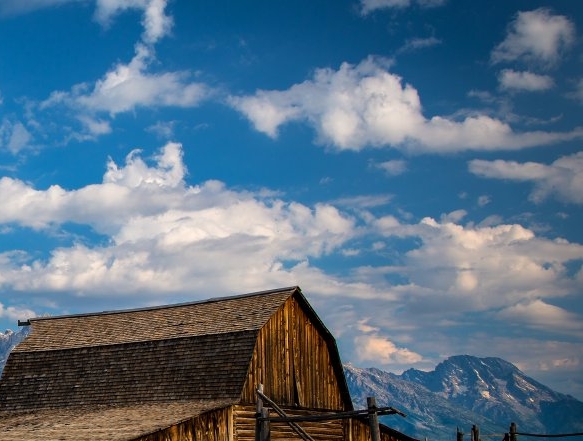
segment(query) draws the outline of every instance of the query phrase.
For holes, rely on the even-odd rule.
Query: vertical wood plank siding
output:
[[[233,435],[229,429],[233,427],[230,422],[232,419],[232,408],[228,408],[206,413],[176,425],[171,426],[158,432],[137,438],[131,441],[233,441]]]
[[[290,297],[259,332],[246,383],[242,393],[242,403],[256,403],[255,390],[258,383],[263,384],[265,394],[282,406],[296,406],[305,408],[335,410],[344,410],[342,398],[326,342],[294,298]]]

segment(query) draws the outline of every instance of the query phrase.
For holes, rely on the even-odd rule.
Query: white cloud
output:
[[[422,361],[423,357],[419,354],[406,348],[400,348],[387,338],[375,335],[363,335],[355,338],[354,343],[359,362],[372,362],[386,366],[395,364],[402,365],[411,365]]]
[[[491,197],[487,195],[482,195],[478,197],[478,206],[483,207],[487,205],[491,202]]]
[[[453,211],[449,213],[443,214],[441,215],[440,220],[443,224],[445,222],[454,223],[458,223],[464,218],[467,216],[467,211],[462,209],[458,209]]]
[[[393,224],[388,227],[378,223],[379,232],[387,236],[408,237],[416,238],[419,242],[418,246],[405,254],[402,258],[403,266],[399,268],[399,274],[408,276],[409,286],[403,285],[403,299],[414,314],[451,314],[457,311],[484,311],[520,302],[568,295],[581,289],[580,281],[569,275],[568,263],[580,260],[583,253],[583,246],[560,239],[553,240],[537,237],[534,232],[519,225],[475,226],[463,227],[446,218],[440,224],[429,217],[414,225]]]
[[[167,0],[97,0],[95,16],[96,20],[104,26],[108,26],[114,17],[124,11],[130,9],[137,9],[143,11],[143,17],[142,24],[144,27],[144,32],[142,38],[145,43],[154,43],[163,37],[169,34],[173,23],[172,18],[165,14],[165,9],[167,4]]]
[[[173,136],[176,123],[175,121],[159,121],[146,129],[147,131],[155,134],[161,138],[168,139]]]
[[[388,175],[395,176],[402,174],[407,170],[407,165],[406,161],[402,160],[391,160],[387,161],[377,164],[376,166],[381,169],[385,171]]]
[[[497,160],[493,161],[475,160],[469,162],[469,170],[475,175],[488,178],[513,180],[518,181],[534,182],[534,189],[529,198],[537,203],[551,196],[568,203],[583,204],[583,159],[583,152],[579,152],[572,155],[559,158],[549,165],[533,162],[520,163],[513,161]]]
[[[447,0],[361,0],[361,11],[362,15],[366,15],[378,9],[402,9],[410,6],[415,3],[421,7],[435,7],[444,4]]]
[[[397,51],[401,53],[404,52],[410,52],[431,47],[438,45],[442,43],[442,41],[434,37],[429,37],[427,38],[416,38],[405,41],[405,44]]]
[[[170,33],[173,19],[165,13],[167,0],[97,0],[96,4],[95,19],[104,26],[108,26],[117,15],[128,10],[136,10],[143,13],[142,25],[144,29],[141,39],[135,46],[135,54],[129,63],[119,62],[93,84],[88,82],[75,85],[68,91],[55,91],[37,107],[42,111],[60,107],[59,112],[64,107],[71,117],[81,123],[81,130],[67,134],[65,142],[71,138],[82,140],[92,139],[111,132],[111,122],[103,117],[107,113],[111,119],[121,113],[130,112],[140,108],[179,107],[196,107],[213,92],[203,83],[195,81],[191,71],[153,72],[152,67],[156,61],[154,45],[158,40]]]
[[[519,12],[515,20],[510,24],[506,38],[492,51],[491,58],[494,63],[520,60],[538,62],[548,66],[558,62],[563,51],[569,48],[575,40],[575,26],[566,16],[553,15],[549,9],[540,8],[533,11]]]
[[[14,321],[20,320],[31,317],[35,317],[35,313],[31,310],[27,308],[24,308],[12,306],[7,307],[0,302],[0,318],[5,318]],[[1,275],[0,278],[1,281]]]
[[[139,43],[136,47],[136,54],[129,64],[118,64],[101,79],[96,82],[91,91],[86,90],[90,87],[86,84],[75,85],[70,92],[53,92],[49,98],[40,105],[42,109],[62,104],[74,109],[78,109],[91,115],[96,112],[106,112],[113,116],[119,113],[132,111],[139,107],[191,107],[195,106],[208,97],[210,92],[206,85],[191,81],[191,74],[187,72],[176,72],[148,73],[148,69],[153,59],[153,54],[151,49]]]
[[[0,178],[0,226],[58,230],[73,224],[87,225],[104,238],[99,244],[89,245],[81,239],[48,251],[48,257],[10,252],[0,254],[0,285],[27,305],[29,297],[49,299],[56,310],[87,308],[88,299],[94,308],[165,303],[300,284],[336,335],[356,344],[352,358],[398,368],[427,363],[419,354],[425,353],[423,335],[431,331],[433,349],[446,347],[444,329],[463,325],[458,318],[469,312],[486,312],[494,323],[504,319],[496,313],[512,305],[526,305],[581,291],[583,272],[572,277],[572,263],[583,256],[583,246],[563,240],[546,240],[520,225],[474,226],[458,225],[466,212],[458,211],[446,214],[440,222],[428,218],[418,223],[403,223],[390,214],[375,218],[366,208],[390,204],[390,195],[358,198],[313,206],[282,200],[272,194],[236,191],[215,180],[187,186],[182,146],[170,142],[153,158],[146,158],[138,151],[131,152],[123,165],[110,160],[101,182],[68,191],[56,185],[41,191],[26,183],[9,177]],[[317,267],[318,258],[330,255],[352,261],[355,254],[377,252],[383,256],[391,251],[399,262],[347,269],[342,275],[330,274]],[[388,250],[393,236],[409,243],[408,252]],[[534,307],[523,322],[535,327]],[[337,311],[351,311],[351,321],[346,321],[347,315],[336,315]],[[557,332],[573,332],[568,328],[557,326]],[[347,207],[357,218],[336,207]],[[48,308],[34,306],[42,313]],[[546,317],[554,312],[547,308]]]
[[[415,152],[430,152],[441,153],[468,150],[492,150],[517,149],[565,141],[583,137],[583,128],[578,128],[570,132],[533,132],[515,133],[508,124],[485,115],[469,116],[460,121],[438,116],[427,118],[423,116],[421,103],[417,90],[410,85],[403,85],[401,78],[385,70],[386,60],[369,58],[356,65],[343,63],[338,71],[327,69],[317,69],[313,79],[294,85],[286,91],[257,91],[255,95],[242,97],[231,97],[229,103],[248,118],[256,129],[272,137],[276,137],[280,126],[291,121],[304,121],[314,127],[318,136],[318,142],[342,150],[360,150],[366,147],[392,147]]]
[[[358,334],[353,338],[356,355],[359,363],[368,362],[372,362],[378,365],[390,366],[393,368],[397,365],[412,365],[423,361],[423,357],[419,354],[407,348],[399,347],[392,341],[381,335],[382,329],[375,325],[370,324],[371,319],[364,318],[357,321],[356,326],[351,326]]]
[[[583,336],[583,325],[580,320],[579,316],[556,306],[547,303],[540,299],[536,299],[528,302],[522,302],[504,309],[498,313],[498,317],[503,320],[510,320],[514,323],[545,330],[560,331],[570,333],[577,333]]]
[[[324,255],[335,251],[356,234],[354,221],[331,205],[317,204],[312,207],[244,192],[233,192],[214,180],[195,187],[185,186],[181,145],[170,142],[154,160],[156,165],[150,166],[135,151],[127,157],[125,166],[121,167],[110,161],[102,183],[68,191],[58,186],[39,191],[20,181],[6,177],[0,178],[0,196],[4,208],[0,213],[0,223],[8,223],[39,229],[70,223],[89,225],[98,233],[106,235],[111,242],[107,245],[90,247],[80,243],[53,250],[48,260],[36,260],[30,255],[23,264],[23,256],[19,256],[18,262],[6,255],[2,264],[3,286],[14,290],[32,293],[45,292],[73,292],[100,297],[104,293],[131,295],[139,293],[164,296],[171,292],[188,292],[214,285],[219,293],[293,284],[296,274],[313,281],[314,285],[332,287],[331,278],[307,266],[307,259]],[[351,290],[373,292],[369,287],[355,288]]]
[[[30,147],[30,144],[33,139],[32,135],[22,123],[18,121],[14,122],[5,117],[0,125],[0,147],[6,148],[11,153],[15,155],[25,148]]]
[[[111,133],[112,130],[109,122],[104,120],[88,116],[89,115],[79,115],[78,119],[85,127],[89,136],[98,136],[106,134]]]
[[[500,85],[502,89],[522,91],[543,91],[554,87],[554,81],[549,75],[540,75],[529,72],[528,71],[520,72],[509,69],[503,69],[498,78]]]
[[[577,81],[576,86],[574,92],[573,91],[569,96],[583,103],[583,78]]]
[[[68,3],[83,3],[88,0],[28,0],[24,1],[20,0],[2,0],[0,3],[0,16],[18,15],[27,13],[42,9],[64,5]]]
[[[144,30],[142,37],[143,43],[152,44],[170,33],[173,23],[172,18],[164,13],[167,5],[167,0],[96,0],[95,20],[105,27],[109,26],[113,18],[123,12],[129,10],[137,10],[143,13],[142,23]],[[87,0],[3,0],[0,3],[0,15],[4,16],[25,14],[38,10],[66,5],[76,3],[89,3]]]

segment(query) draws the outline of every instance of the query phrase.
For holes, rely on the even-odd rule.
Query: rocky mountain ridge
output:
[[[12,349],[25,338],[27,334],[25,329],[15,332],[11,330],[7,330],[4,332],[0,332],[0,373],[1,373],[6,363],[9,354]]]
[[[384,417],[382,422],[409,435],[421,439],[454,440],[457,426],[469,436],[470,429],[475,423],[484,434],[502,434],[508,431],[511,422],[516,422],[519,431],[544,434],[569,433],[583,433],[583,403],[568,395],[558,393],[529,377],[512,364],[499,358],[482,358],[463,355],[451,357],[441,363],[431,372],[410,369],[399,375],[372,368],[364,369],[346,365],[345,372],[352,398],[358,408],[366,407],[366,396],[375,396],[379,405],[396,407],[408,414],[408,418]]]

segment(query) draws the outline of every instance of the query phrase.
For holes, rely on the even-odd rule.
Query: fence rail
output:
[[[509,427],[509,431],[503,434],[490,434],[480,435],[479,427],[473,424],[471,431],[471,441],[481,441],[481,437],[493,438],[498,437],[503,437],[501,441],[517,441],[517,435],[528,437],[549,438],[583,437],[583,432],[575,433],[549,434],[543,434],[522,432],[518,432],[516,424],[512,422]],[[464,441],[464,433],[460,431],[459,427],[457,427],[456,441]]]

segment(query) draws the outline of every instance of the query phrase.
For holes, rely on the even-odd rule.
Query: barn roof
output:
[[[345,401],[350,399],[334,339],[312,309],[297,286],[238,296],[150,308],[31,319],[31,334],[11,352],[0,382],[0,429],[3,441],[25,439],[32,431],[38,439],[51,440],[53,434],[69,433],[77,440],[106,440],[111,441],[133,439],[118,434],[131,433],[133,437],[175,424],[203,413],[239,402],[259,331],[291,295],[298,301],[327,341]],[[113,426],[117,435],[110,435]]]
[[[0,412],[0,440],[5,441],[20,441],[33,439],[45,441],[123,441],[132,440],[193,418],[206,412],[226,407],[233,403],[223,400],[206,400],[198,402],[174,402],[139,404],[120,406],[92,406],[11,411]]]

